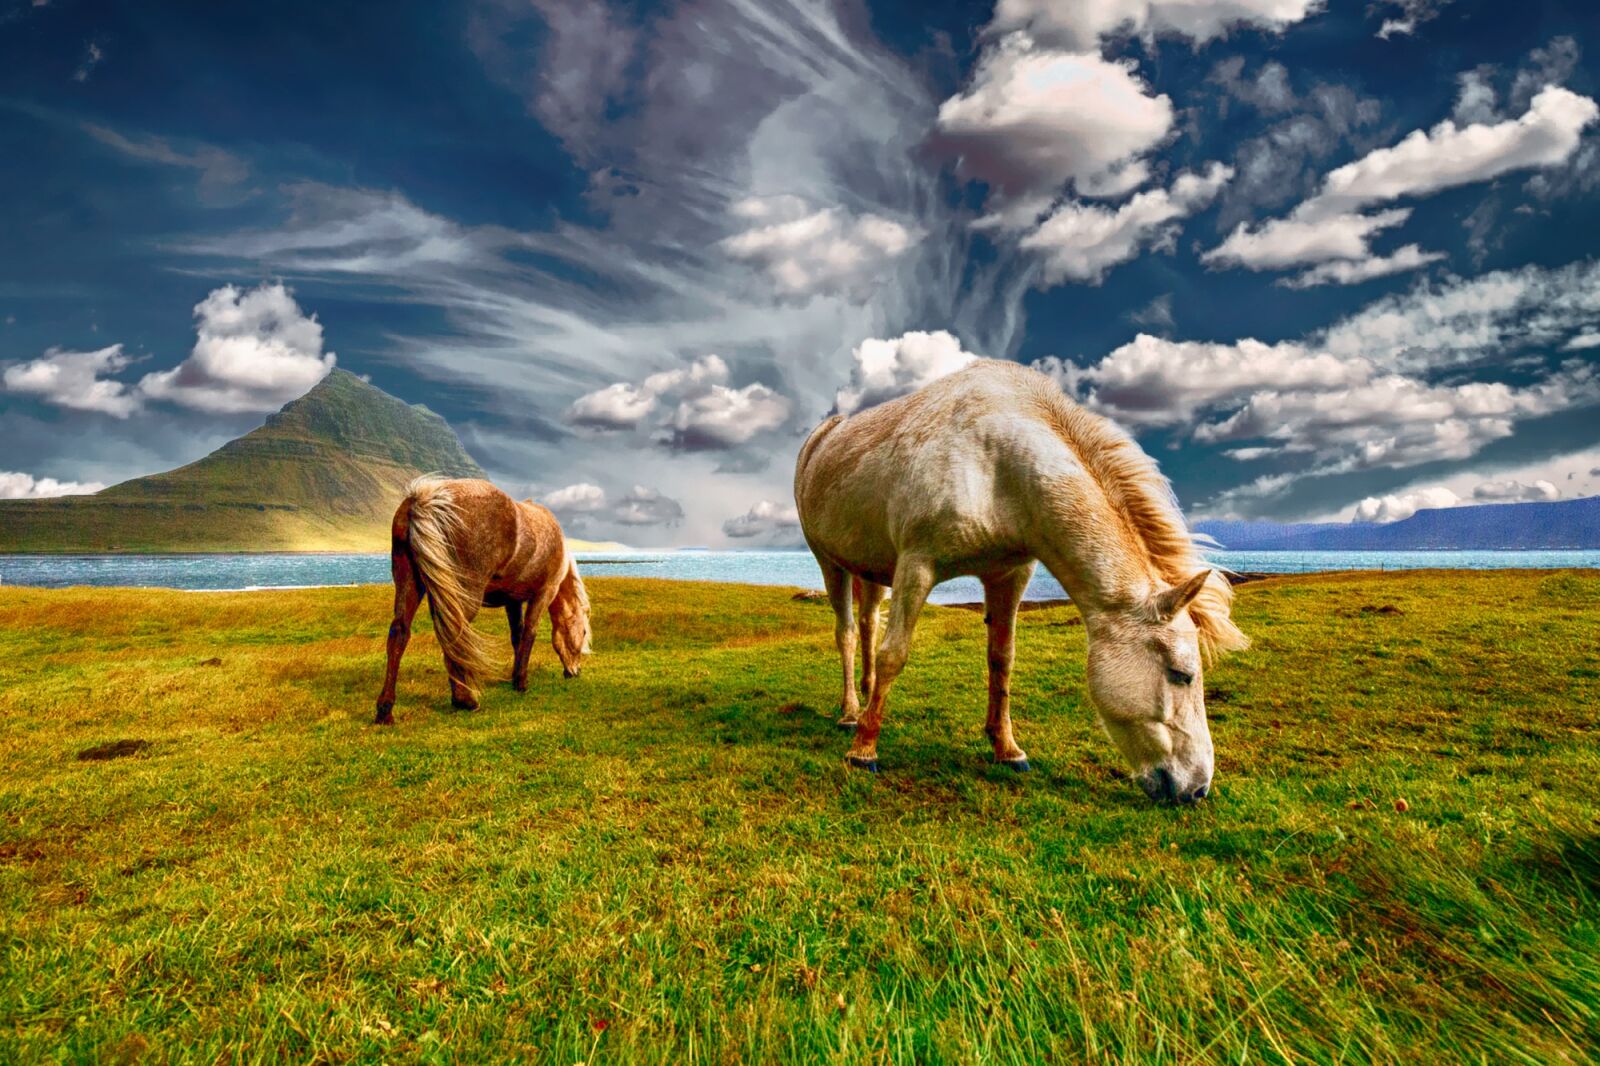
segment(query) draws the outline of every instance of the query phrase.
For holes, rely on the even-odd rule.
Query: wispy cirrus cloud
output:
[[[1019,339],[1031,270],[1012,256],[979,258],[963,207],[951,201],[937,167],[918,154],[939,106],[922,73],[822,0],[693,0],[643,24],[616,5],[482,5],[474,10],[470,41],[491,77],[524,96],[529,111],[589,174],[589,217],[535,229],[461,223],[399,191],[302,184],[291,188],[282,224],[189,242],[186,250],[211,267],[362,287],[386,299],[439,310],[445,326],[396,336],[388,358],[473,397],[489,422],[537,422],[541,438],[517,446],[518,465],[554,462],[564,426],[591,433],[610,424],[606,448],[582,450],[574,475],[599,484],[624,453],[642,481],[679,498],[716,469],[725,472],[729,496],[780,498],[788,473],[767,460],[790,445],[781,432],[827,413],[862,338],[892,336],[933,323],[996,355],[1011,351]],[[728,379],[694,399],[649,401],[640,390],[646,377],[717,353]],[[712,539],[728,512],[701,514],[697,507],[682,535]]]

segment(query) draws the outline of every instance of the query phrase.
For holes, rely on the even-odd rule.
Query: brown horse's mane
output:
[[[1157,464],[1128,433],[1109,420],[1085,410],[1065,396],[1051,379],[1038,374],[1033,381],[1037,396],[1059,436],[1073,449],[1080,463],[1092,477],[1115,514],[1129,544],[1141,552],[1153,572],[1169,585],[1179,584],[1199,571],[1210,569],[1212,575],[1188,607],[1206,658],[1248,647],[1248,639],[1231,621],[1232,588],[1226,577],[1204,558],[1182,515],[1170,483]]]

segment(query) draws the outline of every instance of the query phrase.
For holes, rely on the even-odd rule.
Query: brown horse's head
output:
[[[590,609],[589,600],[575,560],[569,558],[567,571],[550,608],[553,633],[553,646],[563,665],[565,676],[570,678],[579,675],[582,656],[590,653]]]

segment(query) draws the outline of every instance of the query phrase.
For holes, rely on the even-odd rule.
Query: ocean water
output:
[[[112,586],[161,587],[194,590],[234,590],[346,585],[389,582],[389,562],[387,554],[193,554],[175,555],[0,555],[0,585],[37,587]],[[1208,552],[1215,564],[1240,572],[1297,573],[1328,570],[1446,568],[1470,569],[1600,567],[1600,551],[1246,552]],[[578,555],[585,574],[628,576],[821,588],[820,574],[810,553],[802,551],[683,551]],[[930,600],[936,603],[978,602],[983,596],[977,579],[961,578],[937,586]],[[1064,598],[1060,585],[1040,568],[1027,591],[1028,599]]]

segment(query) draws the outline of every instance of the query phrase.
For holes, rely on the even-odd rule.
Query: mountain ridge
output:
[[[390,520],[407,482],[426,472],[461,477],[486,477],[443,418],[423,405],[407,403],[337,367],[306,393],[267,418],[261,426],[185,466],[119,483],[92,495],[0,502],[0,552],[382,551],[388,549]]]
[[[1194,531],[1210,536],[1230,550],[1531,550],[1600,549],[1600,495],[1572,500],[1472,505],[1420,510],[1408,518],[1390,523],[1313,523],[1289,524],[1265,522],[1205,521],[1194,523]]]

